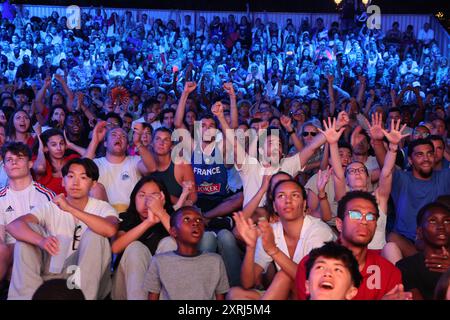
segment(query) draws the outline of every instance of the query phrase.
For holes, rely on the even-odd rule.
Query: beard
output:
[[[425,171],[419,168],[417,170],[416,168],[418,175],[419,173],[419,176],[425,179],[427,179],[431,177],[433,172],[433,170],[432,169],[428,171]]]

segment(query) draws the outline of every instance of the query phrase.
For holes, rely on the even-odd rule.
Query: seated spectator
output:
[[[411,299],[412,293],[404,291],[400,271],[388,261],[372,250],[367,249],[367,246],[373,238],[379,213],[375,198],[367,192],[359,191],[353,191],[348,193],[339,201],[338,208],[338,217],[335,222],[340,233],[339,239],[339,243],[352,251],[359,265],[359,269],[362,276],[362,281],[354,300],[378,300],[385,299],[404,300]],[[306,271],[305,267],[309,257],[307,256],[299,263],[295,281],[297,290],[298,299],[304,300],[308,297],[306,293],[305,283],[306,277]],[[374,286],[373,277],[377,277],[377,285]]]
[[[418,237],[423,243],[423,249],[414,255],[405,258],[397,262],[396,266],[400,269],[405,289],[412,292],[414,300],[429,300],[433,299],[434,292],[439,279],[444,272],[450,269],[450,211],[448,207],[442,204],[434,202],[426,205],[420,209],[417,215]]]
[[[271,262],[275,262],[278,272],[287,274],[294,281],[297,263],[314,248],[322,246],[327,241],[333,240],[334,236],[330,228],[318,219],[305,214],[306,204],[306,192],[300,184],[293,180],[285,180],[277,183],[273,190],[274,210],[279,217],[279,221],[271,225],[267,220],[260,218],[257,227],[250,218],[246,220],[242,213],[235,215],[236,226],[240,236],[244,239],[246,246],[246,251],[241,272],[241,278],[242,288],[235,287],[230,290],[228,298],[233,300],[246,299],[258,299],[262,296],[261,292],[253,289],[265,289],[262,285],[262,276],[267,270]],[[261,235],[259,238],[256,227],[260,230]]]
[[[332,242],[327,242],[324,246],[314,249],[310,252],[308,262],[306,268],[306,276],[307,280],[305,285],[306,289],[306,294],[310,295],[310,300],[350,300],[356,295],[362,279],[357,261],[350,250],[345,247]]]
[[[170,235],[177,240],[177,247],[176,251],[155,255],[145,276],[144,283],[144,288],[148,293],[149,300],[177,300],[184,299],[207,300],[223,300],[225,294],[229,288],[225,267],[221,257],[213,253],[204,253],[198,251],[197,246],[204,233],[204,223],[200,212],[195,207],[182,207],[175,212],[171,217],[170,222]],[[183,279],[182,283],[175,275],[180,275]],[[170,269],[170,274],[164,271]],[[184,277],[187,273],[190,277]]]
[[[169,236],[170,227],[169,222],[173,209],[170,203],[167,191],[162,184],[148,176],[143,178],[137,183],[132,192],[130,198],[130,205],[126,212],[119,214],[121,220],[118,233],[116,238],[112,244],[112,253],[121,255],[116,260],[117,269],[113,280],[112,299],[117,300],[147,300],[147,294],[142,287],[143,281],[151,261],[153,255],[167,251],[165,248],[163,238]],[[182,193],[185,196],[189,193]]]
[[[50,276],[49,269],[49,260],[58,253],[66,256],[63,269],[57,274],[57,278],[66,278],[65,268],[71,265],[76,265],[80,268],[79,272],[83,275],[80,280],[79,286],[88,300],[103,299],[108,293],[110,282],[109,266],[111,262],[111,253],[108,239],[116,234],[118,221],[116,211],[106,202],[90,198],[88,194],[90,189],[99,176],[98,168],[91,159],[72,159],[62,169],[67,196],[59,195],[50,202],[32,209],[30,213],[18,218],[9,224],[6,229],[16,240],[14,261],[8,299],[31,299],[38,287]],[[66,252],[58,252],[62,247],[56,235],[70,239],[71,244]]]
[[[142,143],[138,147],[141,156],[127,156],[126,152],[128,148],[128,140],[125,131],[119,127],[113,127],[107,131],[107,122],[99,122],[94,129],[92,139],[90,146],[90,151],[87,156],[92,158],[97,147],[105,138],[106,156],[94,159],[100,170],[99,182],[105,187],[106,192],[109,202],[120,212],[125,211],[129,204],[129,196],[135,185],[143,175],[153,172],[155,169],[155,161],[149,150],[142,147]],[[136,141],[140,140],[140,136],[136,136]]]

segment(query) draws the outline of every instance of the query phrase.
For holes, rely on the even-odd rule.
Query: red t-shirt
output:
[[[28,138],[26,143],[29,148],[32,149],[34,145],[36,138],[31,135],[30,136],[29,138]]]
[[[65,188],[62,185],[62,178],[60,177],[54,177],[52,172],[52,168],[51,165],[47,159],[46,162],[46,171],[45,175],[38,179],[37,182],[43,185],[49,189],[57,194],[57,195],[63,193],[65,196],[66,194]],[[71,154],[64,159],[64,163],[67,163],[69,160],[81,157],[77,154]]]
[[[361,273],[363,278],[357,294],[352,300],[381,300],[383,296],[391,290],[397,285],[402,283],[402,279],[400,270],[396,268],[393,264],[378,254],[378,250],[367,250],[366,263],[364,269]],[[309,255],[306,255],[301,261],[298,266],[295,283],[297,291],[298,300],[306,300],[307,298],[305,285],[306,277],[306,263],[309,259]]]

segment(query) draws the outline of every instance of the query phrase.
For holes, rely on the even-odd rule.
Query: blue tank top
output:
[[[209,156],[204,154],[199,146],[197,146],[192,155],[192,161],[191,161],[195,178],[195,182],[197,187],[197,193],[199,198],[209,198],[214,199],[227,197],[229,193],[227,170],[223,164],[217,163],[215,158],[216,148],[213,151]],[[222,159],[221,155],[219,158]]]

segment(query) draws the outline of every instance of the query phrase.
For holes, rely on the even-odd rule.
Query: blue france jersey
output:
[[[223,198],[228,196],[229,192],[227,170],[224,165],[222,159],[222,155],[218,155],[216,160],[216,149],[214,149],[210,156],[204,154],[201,149],[196,147],[192,156],[192,165],[196,183],[198,196],[200,198]]]

